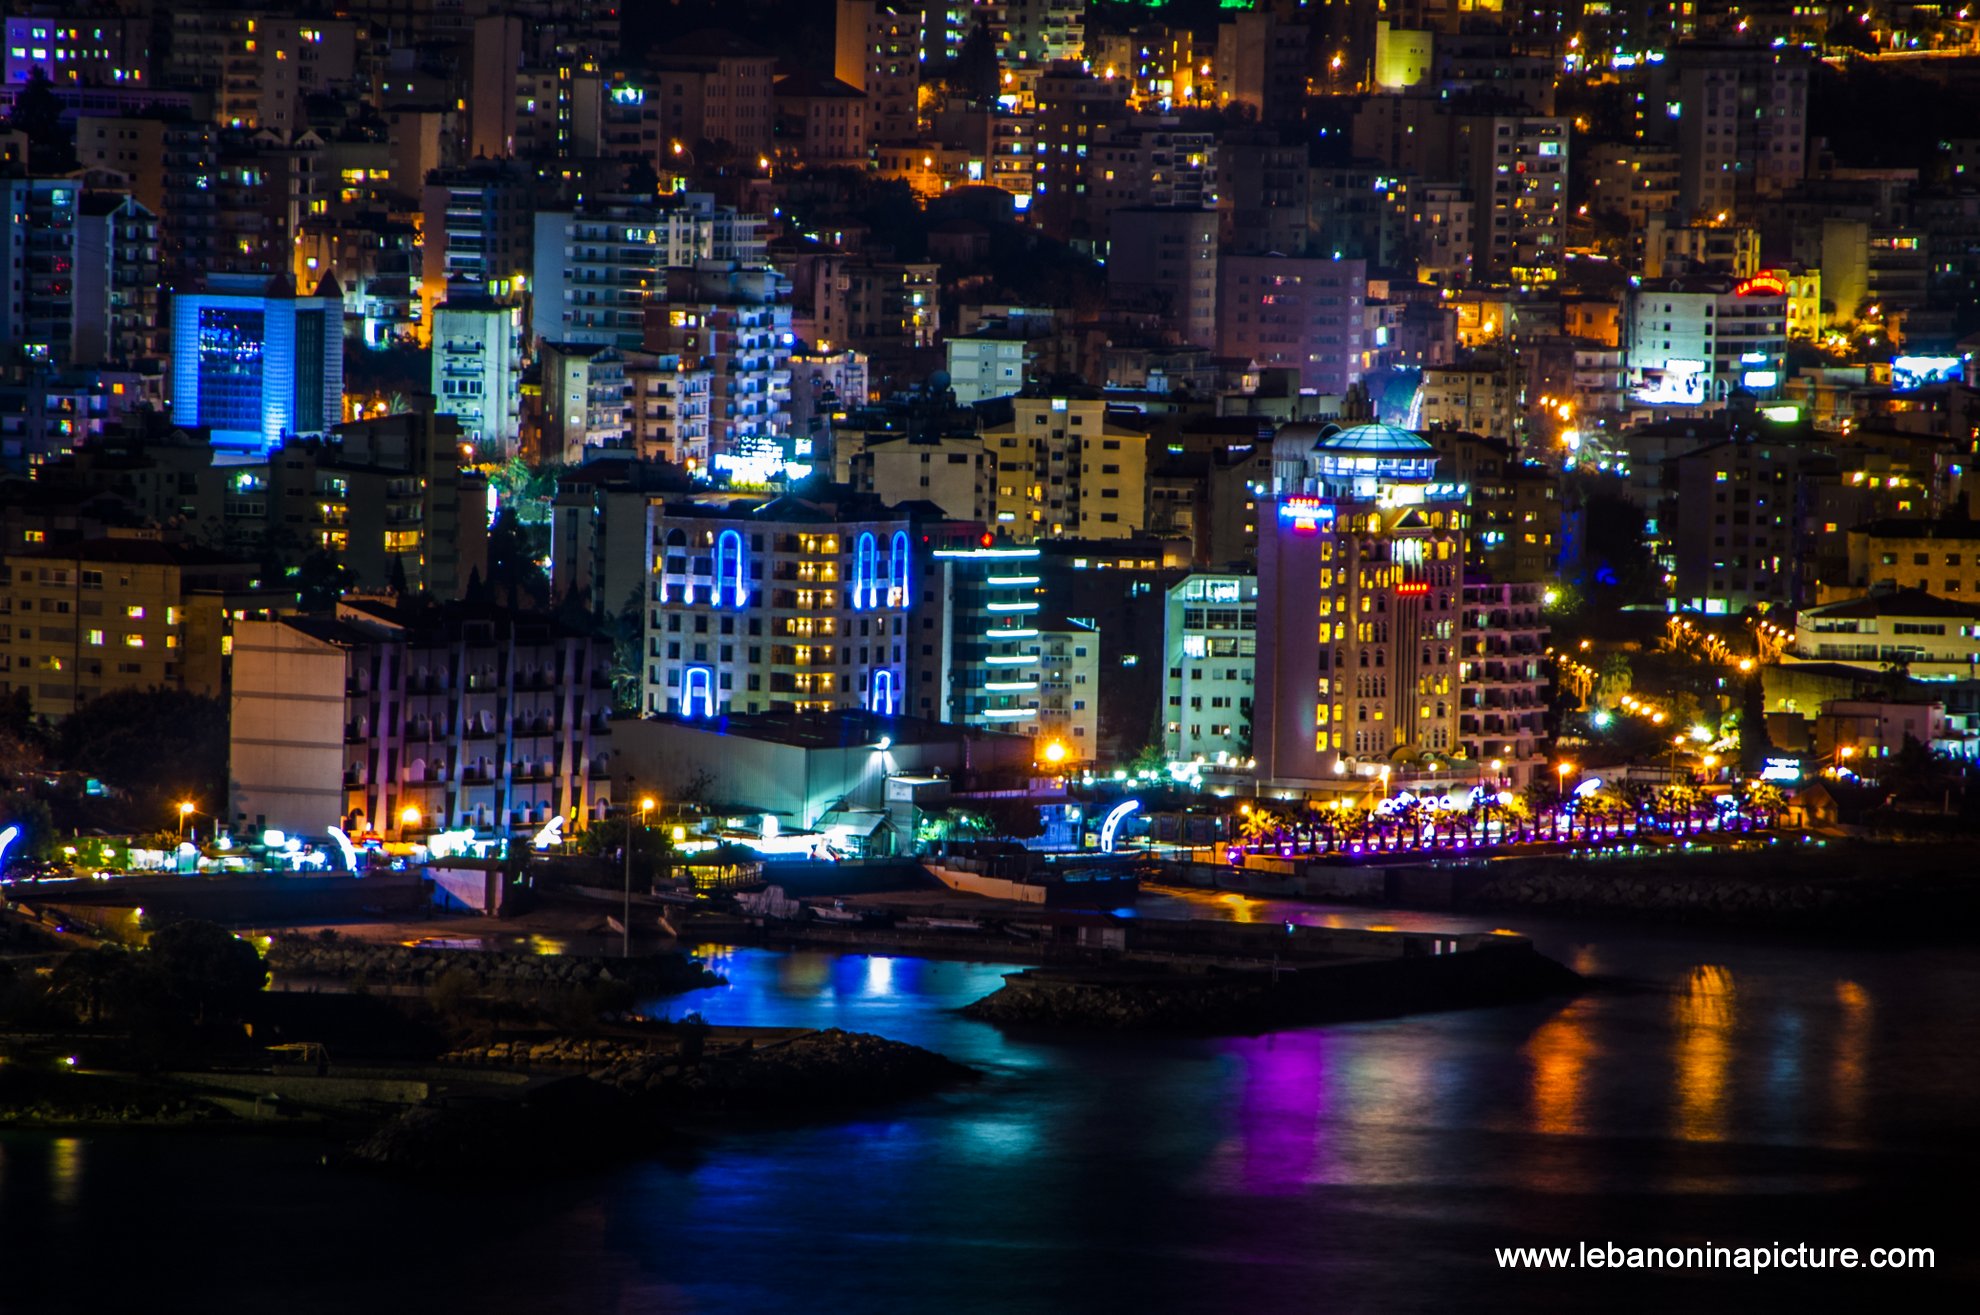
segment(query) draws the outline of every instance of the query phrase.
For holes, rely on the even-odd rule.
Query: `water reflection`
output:
[[[1873,1011],[1869,993],[1856,981],[1845,979],[1836,982],[1835,995],[1841,1011],[1832,1070],[1832,1084],[1837,1130],[1845,1142],[1855,1142],[1860,1129],[1864,1108],[1867,1067],[1867,1054],[1873,1023]]]
[[[1727,1076],[1733,1052],[1733,1031],[1736,1015],[1735,989],[1732,974],[1721,965],[1694,966],[1686,984],[1673,1003],[1676,1079],[1674,1133],[1687,1141],[1722,1141],[1727,1133]]]
[[[1533,1130],[1548,1135],[1580,1135],[1590,1131],[1584,1110],[1587,1070],[1595,1049],[1589,1034],[1588,1018],[1597,1006],[1589,1000],[1578,1000],[1544,1023],[1530,1038],[1525,1049],[1532,1067],[1531,1112]]]
[[[75,1207],[80,1199],[85,1163],[84,1144],[81,1139],[70,1137],[59,1137],[52,1141],[50,1147],[50,1177],[51,1197],[54,1204],[65,1209]]]
[[[1212,1175],[1226,1180],[1228,1186],[1253,1195],[1285,1195],[1298,1192],[1317,1177],[1326,1177],[1320,1162],[1325,1144],[1323,1126],[1331,1105],[1329,1056],[1336,1040],[1330,1033],[1316,1031],[1277,1034],[1233,1040],[1227,1047],[1240,1061],[1231,1135],[1217,1147]]]

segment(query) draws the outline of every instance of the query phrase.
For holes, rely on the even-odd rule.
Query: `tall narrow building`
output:
[[[1420,435],[1366,420],[1346,426],[1287,425],[1275,439],[1273,494],[1260,498],[1257,672],[1253,741],[1261,787],[1365,789],[1371,778],[1436,773],[1460,747],[1457,729],[1463,565],[1464,492],[1461,486],[1436,482],[1437,453]]]

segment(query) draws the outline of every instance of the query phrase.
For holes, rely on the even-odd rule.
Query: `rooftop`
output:
[[[1806,609],[1802,615],[1830,619],[1870,619],[1886,617],[1937,617],[1968,620],[1980,618],[1980,605],[1944,598],[1913,587],[1893,590],[1874,591],[1861,597]]]
[[[1429,453],[1434,452],[1432,444],[1419,434],[1378,421],[1369,421],[1352,425],[1329,433],[1324,428],[1314,450],[1345,454],[1390,455]]]

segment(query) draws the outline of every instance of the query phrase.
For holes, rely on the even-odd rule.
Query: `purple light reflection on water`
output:
[[[1209,1177],[1250,1195],[1292,1195],[1304,1192],[1313,1181],[1330,1178],[1321,1161],[1328,1154],[1331,1034],[1315,1030],[1233,1039],[1224,1047],[1239,1063],[1231,1128],[1205,1167]]]

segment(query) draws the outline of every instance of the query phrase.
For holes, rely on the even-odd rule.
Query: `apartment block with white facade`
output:
[[[1250,758],[1250,725],[1256,662],[1258,581],[1252,574],[1197,573],[1189,576],[1168,590],[1164,626],[1164,751],[1170,762],[1234,763]]]

